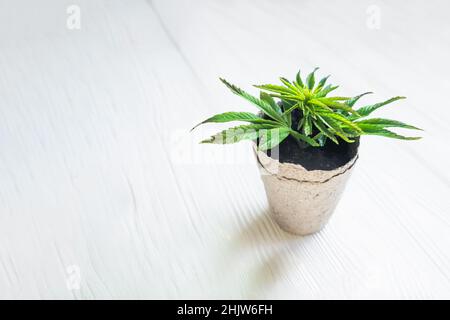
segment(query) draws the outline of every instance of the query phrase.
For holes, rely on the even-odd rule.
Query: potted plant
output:
[[[358,157],[358,148],[361,135],[374,135],[405,140],[415,140],[421,137],[408,137],[397,134],[387,128],[421,129],[396,120],[380,118],[366,118],[377,109],[405,97],[398,96],[379,103],[368,105],[356,109],[352,108],[360,98],[372,92],[367,92],[354,97],[328,96],[339,86],[327,85],[328,76],[316,82],[315,77],[316,67],[303,81],[299,71],[293,82],[281,77],[281,85],[270,84],[254,85],[261,90],[258,98],[233,85],[222,79],[220,80],[234,93],[249,101],[259,109],[259,114],[244,112],[228,112],[216,115],[200,123],[220,123],[237,121],[249,123],[224,130],[201,143],[227,144],[247,140],[254,141],[253,146],[273,217],[283,230],[296,234],[305,235],[319,231],[327,222],[335,208],[349,176]]]

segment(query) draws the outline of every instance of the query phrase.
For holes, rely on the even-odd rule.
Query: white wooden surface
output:
[[[330,1],[258,0],[132,0],[14,1],[0,0],[0,298],[90,299],[104,298],[450,298],[450,174],[448,170],[450,105],[446,97],[450,86],[449,1]],[[253,92],[250,84],[275,81],[281,75],[292,77],[299,67],[308,70],[320,65],[322,73],[331,73],[333,82],[341,85],[340,92],[352,95],[372,89],[377,94],[363,101],[369,102],[403,94],[409,98],[378,113],[425,127],[424,139],[418,142],[404,142],[371,137],[363,139],[358,165],[331,222],[320,234],[302,238],[285,234],[268,217],[267,200],[247,143],[227,147],[196,145],[197,140],[220,128],[214,125],[190,135],[189,128],[209,115],[226,110],[255,110],[229,92],[216,80],[220,75]],[[66,7],[74,4],[81,8],[81,30],[68,30]],[[371,19],[379,12],[379,25]]]

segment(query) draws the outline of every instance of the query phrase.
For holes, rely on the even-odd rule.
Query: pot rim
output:
[[[279,179],[286,180],[296,180],[300,182],[322,183],[326,182],[335,177],[343,174],[349,170],[352,169],[359,156],[359,152],[352,159],[342,166],[332,170],[308,170],[299,164],[285,162],[281,162],[277,159],[272,158],[264,152],[257,150],[256,143],[252,142],[252,148],[256,157],[257,162],[262,170],[262,174],[275,176]]]

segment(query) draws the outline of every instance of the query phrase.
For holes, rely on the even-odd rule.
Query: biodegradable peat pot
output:
[[[286,139],[286,143],[281,143],[277,156],[270,156],[265,152],[257,151],[255,143],[253,147],[261,174],[273,218],[282,229],[288,232],[299,235],[308,235],[319,231],[326,225],[334,210],[339,200],[358,157],[357,153],[359,142],[337,146],[330,144],[328,148],[321,149],[308,147],[303,150],[296,148],[293,142]]]

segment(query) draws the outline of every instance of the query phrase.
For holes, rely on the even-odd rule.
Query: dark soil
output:
[[[339,144],[336,144],[328,138],[324,147],[315,147],[304,145],[299,145],[295,138],[289,136],[277,147],[267,152],[268,155],[278,159],[281,163],[289,163],[298,164],[309,170],[333,170],[344,165],[357,155],[359,144],[359,138],[354,138],[355,142],[351,143],[348,143],[339,138],[338,139]],[[293,127],[296,128],[299,119],[301,115],[297,109],[292,114]]]
[[[278,151],[280,156],[276,157],[280,162],[298,164],[309,170],[333,170],[344,165],[356,156],[359,144],[359,138],[352,143],[348,143],[339,139],[339,145],[338,145],[328,139],[324,147],[313,147],[309,146],[305,148],[301,148],[293,137],[289,136],[278,147],[268,151],[268,155],[270,156]]]

